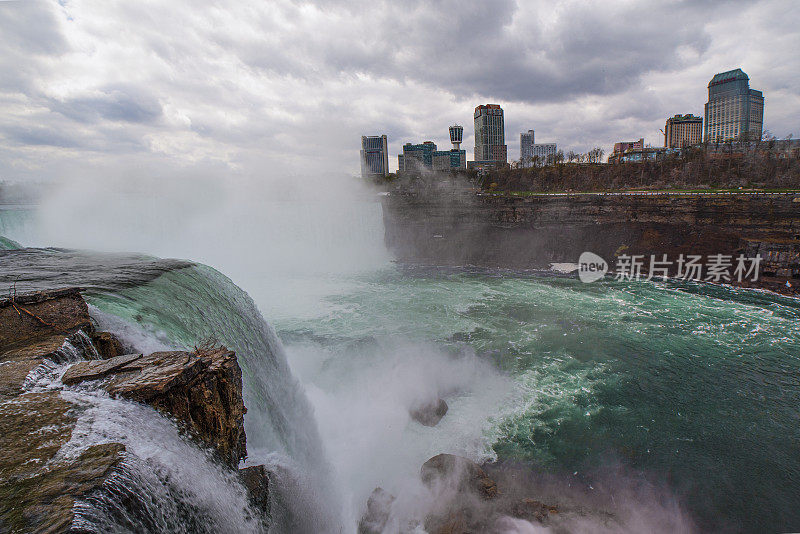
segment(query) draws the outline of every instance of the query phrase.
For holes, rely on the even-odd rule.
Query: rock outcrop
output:
[[[267,516],[269,516],[270,512],[269,481],[269,474],[264,465],[258,465],[238,469],[239,477],[242,484],[248,492],[250,502],[256,510],[259,510]]]
[[[482,468],[475,463],[465,458],[450,454],[439,454],[426,461],[421,468],[420,475],[422,481],[429,487],[444,486],[454,489],[457,493],[470,492],[484,499],[494,499],[498,493],[497,485],[486,473]]]
[[[126,453],[123,445],[117,443],[89,446],[76,457],[59,455],[62,446],[69,442],[82,407],[67,400],[59,390],[28,386],[32,377],[38,376],[39,370],[84,358],[67,369],[61,379],[66,386],[82,385],[105,388],[111,395],[149,404],[170,417],[190,436],[216,452],[222,463],[235,467],[246,454],[241,372],[234,353],[223,347],[148,354],[120,354],[124,347],[112,334],[94,331],[88,312],[88,307],[77,288],[18,296],[0,301],[0,532],[65,532],[72,528],[75,503],[100,490],[108,476],[121,466]],[[254,507],[268,514],[269,496],[268,478],[263,466],[242,470],[241,479],[249,491]]]
[[[537,500],[528,498],[520,498],[510,493],[502,493],[494,479],[489,476],[484,468],[465,458],[449,454],[440,454],[423,463],[420,474],[423,483],[430,488],[435,500],[430,513],[424,518],[424,528],[428,532],[439,534],[464,534],[478,532],[492,532],[497,522],[503,518],[511,517],[537,523],[547,523],[558,511],[557,507],[544,504]]]
[[[122,355],[108,360],[80,362],[69,368],[61,379],[68,386],[88,380],[105,379],[102,385],[111,395],[149,404],[172,417],[186,430],[206,445],[214,449],[225,463],[234,467],[246,456],[244,421],[245,409],[242,398],[242,376],[234,353],[222,347],[205,351],[188,352],[184,351],[158,352],[145,356],[140,354]]]
[[[0,354],[14,347],[25,347],[33,341],[38,341],[56,336],[73,334],[79,330],[88,331],[93,330],[88,312],[88,306],[80,294],[80,290],[77,287],[49,292],[40,292],[24,295],[15,295],[0,302]]]
[[[435,401],[420,404],[413,407],[409,412],[412,419],[425,426],[433,427],[437,425],[446,414],[448,410],[448,404],[442,399],[440,398]]]

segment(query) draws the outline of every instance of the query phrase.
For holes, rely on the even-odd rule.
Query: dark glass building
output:
[[[716,74],[708,85],[708,102],[705,106],[705,117],[704,140],[708,142],[720,142],[734,140],[761,140],[763,124],[764,98],[762,92],[749,88],[749,78],[740,68]]]

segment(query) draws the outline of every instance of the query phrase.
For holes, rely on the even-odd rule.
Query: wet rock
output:
[[[367,502],[367,509],[360,521],[358,527],[358,534],[381,534],[386,526],[391,513],[391,506],[396,498],[378,486],[371,494]]]
[[[104,480],[122,459],[123,445],[113,443],[90,447],[75,459],[58,458],[57,454],[61,447],[69,441],[76,421],[75,413],[79,408],[61,398],[57,391],[23,393],[12,400],[0,403],[0,532],[67,532],[73,522],[75,503],[101,487]]]
[[[91,331],[92,327],[88,312],[88,307],[76,287],[54,291],[30,293],[0,300],[0,353],[13,348],[24,346],[33,341],[41,340],[56,335],[70,335],[80,330]]]
[[[505,511],[509,516],[530,521],[544,522],[552,515],[558,513],[558,507],[545,504],[537,500],[526,498],[509,506]]]
[[[436,426],[448,411],[448,404],[442,399],[440,398],[435,401],[418,405],[411,409],[409,413],[414,420],[423,425],[431,427]]]
[[[427,486],[432,487],[439,485],[446,485],[453,488],[459,492],[471,492],[485,499],[494,499],[498,494],[497,485],[478,464],[459,456],[448,454],[441,454],[433,457],[424,463],[421,469],[421,479]]]
[[[100,356],[105,359],[117,357],[125,354],[123,346],[120,340],[113,334],[109,332],[93,332],[90,336],[92,342]]]
[[[105,377],[115,372],[142,357],[142,354],[128,354],[104,360],[89,360],[77,363],[69,368],[60,379],[66,385],[73,385],[88,380],[93,380]]]
[[[242,374],[234,353],[221,347],[205,351],[189,352],[182,351],[160,352],[136,358],[116,369],[103,386],[110,394],[149,404],[171,416],[186,430],[216,451],[223,462],[234,468],[246,454],[244,423],[245,408],[242,396]]]
[[[238,470],[240,481],[247,491],[251,504],[257,509],[261,511],[268,517],[270,513],[269,486],[269,477],[265,466],[260,465],[242,468]]]

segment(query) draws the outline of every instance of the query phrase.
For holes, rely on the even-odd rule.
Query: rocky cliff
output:
[[[241,372],[234,353],[222,347],[145,354],[125,354],[121,343],[108,333],[95,332],[87,307],[77,288],[11,297],[0,302],[0,532],[64,532],[73,527],[75,503],[102,490],[103,483],[120,465],[126,454],[123,444],[111,443],[89,447],[74,459],[58,454],[71,437],[81,408],[67,399],[58,388],[31,387],[39,370],[74,361],[60,378],[65,387],[91,381],[92,386],[105,389],[110,395],[148,404],[174,420],[186,435],[214,451],[221,463],[234,469],[246,454]],[[253,502],[263,509],[266,505],[266,472],[251,469],[241,476],[247,487],[254,491]]]
[[[551,263],[576,262],[583,251],[591,251],[611,262],[618,254],[664,255],[674,259],[680,254],[731,254],[772,250],[774,260],[764,274],[788,278],[800,275],[800,194],[648,194],[626,195],[609,194],[537,195],[483,194],[454,190],[447,192],[412,193],[395,190],[382,198],[387,246],[401,262],[459,266],[470,265],[519,269],[547,269]]]

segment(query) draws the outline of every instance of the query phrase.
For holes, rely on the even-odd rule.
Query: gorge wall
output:
[[[404,192],[392,191],[383,197],[386,245],[398,260],[405,263],[521,269],[548,269],[551,263],[576,262],[583,251],[592,251],[611,263],[618,254],[664,255],[673,260],[680,254],[745,254],[750,257],[760,252],[764,259],[762,270],[767,274],[789,277],[800,273],[800,194],[698,194],[686,193],[534,195],[493,194],[454,189],[449,191]]]

